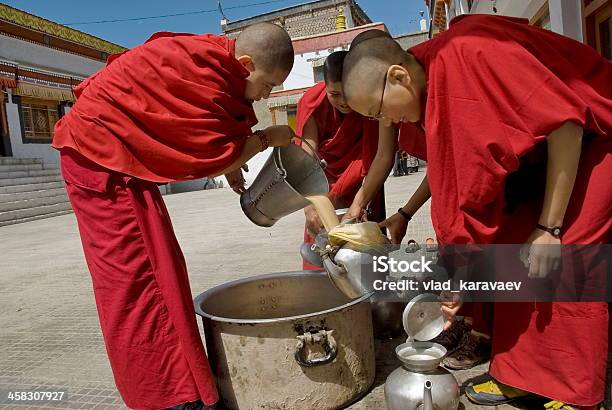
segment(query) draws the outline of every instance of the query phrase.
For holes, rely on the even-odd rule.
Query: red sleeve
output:
[[[305,125],[319,107],[326,97],[326,89],[324,81],[319,83],[307,90],[298,103],[296,118],[296,134],[300,137],[302,136]]]
[[[335,204],[339,201],[343,202],[343,205],[348,206],[351,204],[357,192],[360,188],[363,180],[363,163],[362,159],[356,159],[351,162],[332,186],[328,195],[331,201]]]

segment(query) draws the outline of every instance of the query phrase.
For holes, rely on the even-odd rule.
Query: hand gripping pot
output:
[[[256,225],[267,227],[274,225],[281,218],[305,207],[311,203],[304,197],[311,195],[329,193],[329,184],[324,172],[325,162],[310,155],[299,146],[294,144],[288,146],[275,148],[252,184],[245,192],[241,194],[240,201],[243,212]]]
[[[409,337],[407,341],[396,348],[395,352],[402,365],[391,373],[387,378],[384,389],[387,405],[390,410],[454,410],[458,408],[460,395],[459,386],[453,375],[439,365],[446,353],[446,349],[440,345],[429,341],[441,333],[444,327],[444,321],[439,300],[437,295],[426,293],[417,296],[409,302],[404,311],[402,320],[404,328]]]

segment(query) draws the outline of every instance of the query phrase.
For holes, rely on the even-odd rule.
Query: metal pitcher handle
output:
[[[337,345],[335,340],[332,335],[333,330],[321,330],[314,334],[309,332],[296,336],[298,340],[294,356],[295,360],[303,367],[313,367],[323,365],[331,362],[337,357]],[[307,344],[312,343],[320,343],[323,342],[326,355],[324,357],[313,359],[308,359],[305,355],[304,351]]]
[[[323,159],[321,159],[312,145],[306,140],[300,137],[300,141],[308,146],[311,150],[314,157],[319,163],[322,169],[325,169],[327,166],[327,162]]]

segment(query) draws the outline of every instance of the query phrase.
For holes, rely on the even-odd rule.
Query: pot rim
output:
[[[243,319],[222,317],[213,315],[206,312],[201,308],[201,303],[213,295],[227,288],[264,279],[271,279],[280,277],[312,275],[313,276],[322,276],[327,277],[326,271],[292,271],[290,272],[284,272],[259,275],[235,280],[216,286],[205,291],[194,298],[194,306],[196,314],[204,318],[219,322],[227,323],[246,324],[276,323],[281,322],[285,322],[317,316],[339,311],[348,307],[356,305],[370,298],[374,294],[374,290],[344,304],[328,309],[300,315],[274,318],[252,319]]]

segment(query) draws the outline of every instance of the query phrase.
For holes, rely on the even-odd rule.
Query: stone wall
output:
[[[285,28],[292,38],[308,36],[336,31],[336,17],[341,7],[346,17],[346,23],[348,28],[369,23],[369,18],[364,14],[362,10],[357,8],[349,1],[342,1],[337,3],[305,5],[301,7],[292,7],[287,10],[260,16],[228,24],[223,30],[225,34],[233,38],[237,37],[240,32],[247,26],[259,22],[269,22],[277,24]]]

